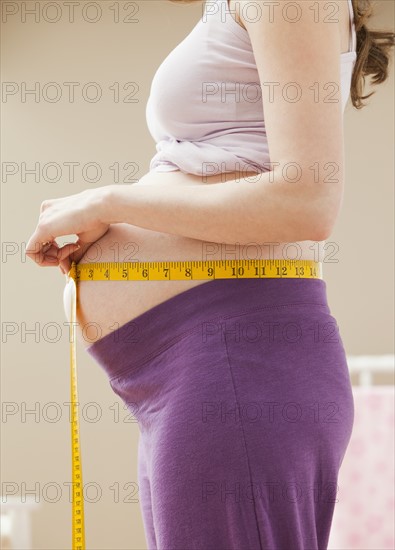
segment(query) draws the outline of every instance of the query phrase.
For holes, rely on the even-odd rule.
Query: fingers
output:
[[[59,267],[61,271],[64,275],[67,275],[71,268],[71,262],[70,257],[68,257],[60,261],[59,262]]]
[[[55,241],[51,242],[41,243],[38,250],[27,252],[27,255],[42,267],[54,267],[61,265],[65,270],[70,264],[69,256],[81,248],[79,244],[74,243],[70,243],[60,248]],[[69,264],[66,263],[68,259]]]

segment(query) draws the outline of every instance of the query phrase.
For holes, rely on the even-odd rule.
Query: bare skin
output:
[[[275,243],[277,246],[256,242],[248,246],[211,243],[149,230],[128,224],[115,224],[110,226],[108,232],[87,250],[78,264],[99,262],[148,261],[205,260],[242,259],[295,259],[296,247],[285,248],[289,243]],[[211,284],[203,279],[191,281],[80,281],[78,288],[79,301],[77,311],[78,331],[85,348],[129,321],[167,299],[200,284]],[[176,171],[160,174],[163,178],[163,185],[186,185],[198,182],[204,186],[224,180],[224,174],[211,176],[203,183],[201,177]],[[325,242],[301,241],[299,245],[299,259],[317,260],[318,248],[321,259],[323,255],[322,248]],[[235,173],[226,174],[225,182],[238,177]],[[148,174],[132,185],[144,185]]]
[[[287,243],[264,243],[256,241],[251,247],[213,243],[152,231],[125,223],[111,225],[107,233],[93,244],[79,260],[78,264],[102,262],[199,260],[250,259],[295,259],[323,261],[325,242],[301,241],[291,246]],[[77,331],[82,344],[86,347],[160,303],[192,287],[211,283],[203,280],[193,281],[136,281],[80,282],[78,290]],[[241,177],[238,173],[220,174],[207,177],[204,181],[200,176],[175,171],[160,173],[164,185],[185,185],[196,184],[207,185],[211,183],[224,182]],[[347,2],[341,2],[339,33],[341,32],[342,52],[348,51],[349,37],[349,18]],[[148,173],[133,185],[149,185]],[[237,10],[237,0],[230,0],[230,9]],[[66,285],[64,296],[65,304],[67,300],[68,287]],[[65,315],[69,318],[68,307],[65,306]],[[256,175],[253,171],[242,176]],[[240,17],[238,23],[243,26]]]

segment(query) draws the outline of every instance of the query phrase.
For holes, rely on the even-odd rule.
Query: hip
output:
[[[113,390],[127,403],[133,403],[133,411],[141,427],[152,422],[152,413],[161,410],[161,418],[170,418],[173,428],[176,418],[185,423],[185,402],[197,419],[205,405],[209,416],[219,423],[236,404],[248,417],[249,413],[270,424],[271,413],[283,411],[278,419],[282,428],[290,429],[294,413],[302,423],[309,422],[315,434],[317,418],[324,429],[322,435],[329,434],[328,425],[333,426],[332,436],[340,430],[348,440],[353,420],[353,399],[346,355],[338,325],[328,306],[325,281],[321,279],[218,279],[187,290],[152,308],[91,345],[87,351],[106,372]],[[283,413],[287,416],[285,425]]]

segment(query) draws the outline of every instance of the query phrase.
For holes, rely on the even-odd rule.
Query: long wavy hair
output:
[[[367,95],[362,95],[365,87],[366,77],[371,75],[371,84],[376,85],[384,82],[388,77],[388,70],[391,50],[395,44],[395,33],[389,30],[375,30],[368,28],[367,23],[369,19],[374,13],[371,0],[352,0],[354,15],[354,20],[357,40],[356,49],[357,56],[352,77],[350,94],[352,103],[356,109],[360,109],[366,106],[363,102],[374,94],[374,91]],[[168,0],[174,3],[184,4],[200,2],[203,0]]]

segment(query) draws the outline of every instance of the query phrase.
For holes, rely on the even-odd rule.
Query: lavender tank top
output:
[[[245,171],[262,172],[270,170],[270,160],[265,125],[260,80],[248,32],[233,18],[227,0],[207,0],[202,17],[190,33],[164,60],[154,75],[146,108],[147,127],[156,143],[156,153],[150,163],[150,171],[164,172],[177,170],[196,175],[209,175],[225,172]],[[351,29],[349,51],[340,55],[341,83],[341,97],[343,113],[350,94],[352,73],[356,59],[356,36],[352,0],[348,0]]]

